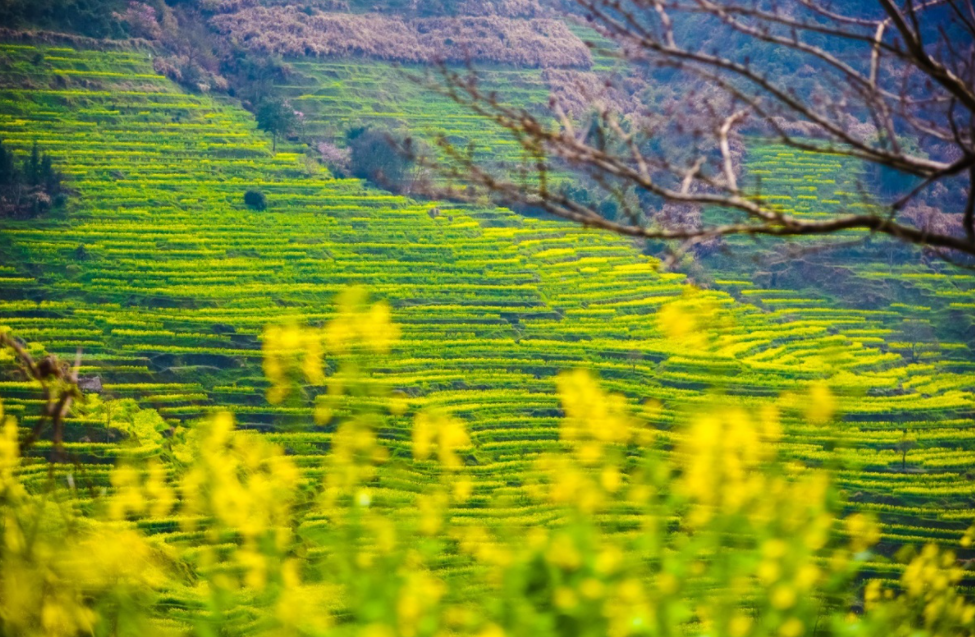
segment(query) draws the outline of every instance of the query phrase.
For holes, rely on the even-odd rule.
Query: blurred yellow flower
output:
[[[837,408],[837,402],[828,385],[823,382],[819,382],[812,385],[809,390],[808,401],[806,409],[806,416],[809,421],[814,424],[821,425],[828,423],[835,415]]]
[[[415,417],[413,427],[413,457],[419,460],[427,460],[435,450],[442,467],[451,471],[455,471],[461,468],[464,463],[458,452],[470,447],[471,442],[466,430],[466,426],[463,421],[437,412],[425,411],[420,413]]]

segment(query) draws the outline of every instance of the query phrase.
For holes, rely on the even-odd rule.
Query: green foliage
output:
[[[256,116],[258,127],[262,130],[271,134],[273,143],[272,150],[276,152],[278,138],[287,136],[294,132],[299,124],[299,117],[295,110],[287,102],[270,98],[261,102],[257,107]]]
[[[270,326],[264,334],[264,358],[275,402],[307,385],[328,386],[331,407],[367,396],[371,401],[340,419],[318,472],[304,479],[296,461],[264,436],[236,429],[231,413],[218,413],[186,435],[172,463],[128,459],[111,470],[109,492],[88,505],[88,517],[45,508],[48,499],[68,504],[78,496],[51,481],[41,495],[25,489],[15,420],[4,416],[0,448],[0,591],[0,621],[5,633],[63,635],[109,630],[141,635],[163,626],[196,634],[392,635],[433,637],[447,631],[486,637],[681,634],[737,637],[821,635],[974,635],[975,605],[961,585],[966,573],[955,552],[928,542],[919,554],[909,547],[898,554],[905,567],[896,588],[877,579],[857,590],[882,533],[873,518],[858,512],[845,514],[829,470],[787,462],[780,454],[783,433],[779,410],[769,405],[754,414],[735,404],[705,406],[673,427],[661,428],[659,405],[636,411],[624,395],[605,392],[588,371],[561,373],[556,380],[561,410],[558,448],[536,456],[524,475],[529,501],[552,516],[545,520],[497,521],[512,501],[498,496],[469,520],[458,516],[486,488],[467,459],[472,443],[464,420],[425,405],[414,412],[410,458],[394,464],[383,422],[423,403],[391,392],[371,374],[400,336],[384,303],[370,305],[362,288],[351,288],[340,296],[335,317],[322,329]],[[716,317],[692,314],[686,298],[661,323],[676,336],[704,345],[695,333]],[[814,387],[804,405],[809,423],[820,427],[835,415],[836,401],[825,387]],[[134,436],[149,436],[152,421],[126,402],[115,406]],[[203,612],[187,615],[168,604],[152,602],[192,590]],[[416,484],[407,501],[395,501],[380,487],[382,475]],[[143,532],[156,520],[178,525],[164,550]],[[326,353],[340,364],[327,376],[321,367]],[[631,533],[605,522],[624,515]],[[975,532],[973,526],[958,544],[967,549]],[[680,318],[696,318],[690,331]],[[417,484],[421,471],[433,479]]]
[[[291,67],[280,58],[274,56],[250,54],[242,51],[236,51],[232,54],[225,55],[221,65],[221,72],[230,79],[231,87],[231,94],[245,102],[259,104],[268,96],[274,94],[275,83],[284,82],[290,76]]]
[[[261,212],[267,208],[267,201],[266,196],[262,192],[254,190],[248,190],[244,196],[244,203],[250,208]]]
[[[335,145],[348,145],[348,133],[364,129],[379,131],[401,131],[419,145],[423,143],[435,149],[440,138],[461,150],[472,152],[477,160],[491,166],[503,165],[514,167],[524,162],[523,150],[508,133],[487,119],[474,116],[447,97],[423,90],[407,78],[407,74],[420,76],[422,69],[417,67],[401,69],[389,62],[353,60],[302,60],[292,61],[289,77],[276,81],[275,92],[291,100],[295,107],[305,113],[304,136],[310,140],[326,140]],[[548,102],[551,90],[542,71],[535,69],[484,70],[479,87],[487,93],[494,91],[503,96],[510,96],[516,105],[532,108]]]
[[[90,422],[96,423],[104,429],[106,439],[121,439],[128,446],[156,453],[162,448],[165,436],[171,433],[172,426],[164,421],[157,411],[140,407],[137,401],[129,399],[102,401],[97,394],[88,397],[79,410],[80,415]]]
[[[121,23],[115,16],[116,12],[124,9],[127,0],[6,0],[0,4],[0,24],[14,28],[36,28],[77,33],[95,38],[122,37],[124,33]]]
[[[350,167],[353,176],[369,180],[382,188],[396,192],[402,191],[407,185],[411,165],[411,161],[400,149],[403,140],[389,132],[365,128],[356,128],[349,131],[346,138],[350,151]]]

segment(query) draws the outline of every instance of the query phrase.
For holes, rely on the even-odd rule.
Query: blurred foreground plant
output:
[[[580,370],[559,374],[556,384],[564,415],[559,428],[560,451],[539,455],[524,474],[523,496],[497,495],[478,482],[465,421],[448,412],[415,408],[408,454],[400,453],[393,423],[424,401],[393,392],[375,373],[377,358],[388,354],[399,334],[385,304],[370,304],[361,288],[343,294],[336,317],[324,328],[269,327],[263,339],[271,402],[288,401],[317,386],[325,392],[314,398],[318,423],[333,433],[325,458],[294,457],[256,432],[237,430],[231,415],[224,412],[193,428],[169,432],[168,445],[146,445],[158,435],[159,423],[128,427],[141,443],[111,472],[107,495],[92,502],[52,484],[36,494],[25,486],[16,423],[6,417],[0,442],[0,629],[10,635],[195,634],[365,635],[369,637],[705,635],[719,637],[843,635],[975,635],[975,607],[964,591],[966,572],[957,552],[930,545],[904,556],[907,564],[900,581],[863,581],[880,533],[877,521],[861,513],[844,514],[843,501],[828,472],[785,461],[779,452],[783,431],[777,407],[748,410],[728,398],[716,398],[711,408],[687,415],[680,427],[661,427],[656,402],[634,410],[625,396],[604,392],[591,374]],[[808,394],[807,417],[818,424],[833,418],[837,402],[825,385],[814,385]],[[173,521],[173,533],[147,538],[139,528]],[[663,322],[681,323],[681,308],[664,314]],[[957,549],[967,551],[975,534],[972,530]],[[525,507],[528,515],[505,515],[513,507]],[[783,403],[791,410],[799,399],[793,395]]]

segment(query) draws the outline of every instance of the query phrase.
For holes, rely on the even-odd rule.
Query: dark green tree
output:
[[[42,179],[41,170],[42,162],[40,149],[36,140],[35,140],[32,146],[31,154],[25,164],[25,174],[27,183],[32,187],[39,185]]]
[[[29,155],[19,167],[13,153],[5,148],[0,141],[0,216],[35,216],[61,204],[64,195],[61,174],[55,169],[52,158],[41,151],[39,145],[35,142]]]

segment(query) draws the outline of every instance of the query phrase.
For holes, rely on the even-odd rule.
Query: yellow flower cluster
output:
[[[0,425],[2,429],[0,433],[0,501],[7,502],[18,502],[24,495],[23,488],[18,479],[16,473],[20,465],[20,460],[17,422],[12,416],[5,416],[1,402],[0,404]]]
[[[434,410],[419,412],[414,419],[412,433],[412,453],[416,460],[424,461],[435,455],[442,471],[440,485],[417,496],[416,509],[419,516],[418,527],[420,532],[427,536],[434,536],[442,530],[445,516],[452,502],[462,504],[469,499],[473,490],[473,483],[468,475],[461,472],[466,464],[460,453],[472,446],[464,421]]]
[[[861,513],[854,513],[846,518],[845,523],[849,539],[851,551],[856,554],[865,551],[881,540],[880,529],[874,520],[866,515]]]
[[[332,510],[339,498],[344,495],[354,495],[358,506],[368,507],[371,501],[368,489],[363,487],[377,476],[379,466],[387,460],[389,451],[379,443],[375,425],[370,418],[360,417],[341,423],[332,438],[331,451],[326,461],[326,487],[323,497],[323,506],[326,511]]]
[[[939,549],[935,544],[928,544],[907,564],[900,581],[900,591],[885,588],[880,580],[870,581],[864,588],[865,625],[873,628],[876,635],[923,635],[927,637],[972,637],[975,633],[975,603],[959,587],[966,575],[966,571],[953,551]]]
[[[147,476],[144,480],[141,472],[131,464],[120,465],[113,470],[110,479],[113,491],[109,504],[109,519],[120,521],[133,517],[142,517],[147,515],[153,518],[162,518],[168,515],[176,503],[176,494],[167,481],[166,467],[159,460],[153,460],[148,463]]]
[[[561,373],[556,380],[558,394],[565,416],[560,425],[560,439],[574,448],[581,463],[587,466],[594,466],[601,461],[608,445],[624,444],[630,441],[632,434],[632,421],[627,412],[627,403],[624,396],[617,394],[608,394],[603,391],[590,373],[584,370]]]
[[[206,533],[211,543],[220,543],[228,531],[241,536],[240,547],[232,557],[243,570],[245,584],[252,588],[261,589],[266,585],[270,558],[261,550],[269,543],[282,553],[291,539],[292,508],[299,479],[298,470],[280,448],[257,436],[235,430],[233,418],[229,413],[220,413],[204,426],[198,439],[195,464],[188,469],[181,482],[183,524],[186,529],[195,529],[202,520],[206,520]],[[231,577],[220,579],[219,585],[232,588],[235,583]]]
[[[510,482],[476,503],[464,456],[473,444],[463,421],[444,412],[424,411],[414,416],[411,463],[391,461],[380,435],[389,413],[403,417],[412,401],[404,394],[388,405],[388,389],[369,375],[370,357],[388,350],[398,335],[385,305],[368,305],[364,291],[355,288],[341,297],[336,317],[323,329],[276,327],[265,332],[265,366],[278,402],[306,383],[329,386],[324,406],[349,415],[336,427],[320,481],[315,466],[304,477],[283,450],[257,435],[237,430],[226,412],[186,431],[164,431],[152,413],[141,416],[119,401],[104,404],[106,423],[131,419],[129,433],[161,452],[160,459],[138,462],[130,456],[110,474],[111,491],[95,519],[74,517],[75,502],[59,500],[57,490],[34,496],[21,483],[17,424],[0,411],[0,635],[146,634],[159,599],[195,579],[214,618],[201,632],[232,633],[237,627],[222,619],[240,615],[252,634],[419,637],[577,634],[613,636],[703,634],[733,637],[803,637],[817,635],[972,637],[975,632],[975,605],[964,595],[964,571],[955,553],[927,546],[906,566],[898,593],[872,581],[863,590],[864,613],[843,620],[850,591],[881,532],[873,518],[856,512],[837,524],[841,502],[827,472],[784,462],[777,453],[783,434],[778,411],[771,406],[749,412],[734,403],[689,415],[672,429],[650,430],[664,406],[648,402],[637,418],[624,396],[605,392],[588,371],[566,372],[556,379],[563,415],[559,431],[563,452],[542,455],[526,487],[544,503],[514,521],[508,511],[522,496]],[[820,425],[833,421],[838,405],[826,384],[813,384],[808,402],[785,396],[779,406]],[[661,313],[660,325],[687,343],[704,318],[681,322],[709,301],[693,295]],[[140,536],[133,519],[175,514],[191,539],[154,542]],[[410,505],[389,510],[403,484],[432,469],[442,480],[420,488]],[[458,573],[483,580],[460,592],[448,586]],[[326,376],[324,356],[337,357],[339,368]],[[498,510],[474,516],[475,506],[496,506]],[[966,548],[975,539],[975,526],[961,540]],[[836,541],[841,527],[849,542]]]
[[[907,567],[902,576],[901,581],[908,603],[920,605],[924,627],[933,635],[962,634],[960,629],[967,630],[969,635],[975,628],[975,604],[959,592],[958,585],[966,575],[965,569],[960,566],[953,551],[942,551],[935,545],[927,544],[920,553]]]
[[[550,480],[548,486],[537,493],[558,505],[571,505],[581,512],[590,513],[601,508],[624,487],[622,468],[623,446],[633,441],[638,429],[629,414],[625,397],[604,392],[590,373],[581,369],[560,374],[557,378],[558,395],[565,414],[560,426],[560,441],[568,448],[566,453],[542,455],[537,462],[537,469]]]
[[[396,604],[396,613],[398,633],[401,637],[416,637],[423,626],[424,620],[438,604],[446,591],[443,582],[426,571],[418,570],[407,574],[405,583],[401,588]]]
[[[360,353],[386,354],[399,338],[400,330],[392,321],[390,306],[384,302],[368,305],[368,292],[363,287],[351,287],[338,296],[336,316],[323,328],[302,327],[296,324],[268,326],[262,335],[263,364],[264,374],[271,383],[267,398],[273,404],[280,404],[303,382],[316,386],[326,385],[324,358],[327,353],[340,357]],[[341,393],[343,387],[330,388],[330,393]],[[328,420],[322,416],[318,420]]]
[[[268,632],[272,635],[279,635],[285,637],[325,635],[331,626],[331,618],[326,609],[337,594],[335,587],[319,585],[310,585],[303,583],[300,574],[301,562],[296,559],[289,559],[283,563],[280,575],[280,594],[274,607],[277,630]]]
[[[360,346],[377,354],[387,354],[400,337],[400,328],[392,322],[390,306],[383,301],[368,305],[368,292],[364,287],[356,286],[345,289],[337,298],[337,316],[330,321],[325,329],[325,339],[329,351],[336,354],[345,354]]]
[[[698,289],[689,288],[681,298],[667,303],[660,308],[656,314],[657,328],[670,340],[684,347],[692,349],[702,349],[709,346],[714,330],[730,322],[730,316]]]
[[[502,577],[502,570],[512,562],[512,548],[495,538],[486,527],[480,524],[472,524],[472,525],[453,530],[452,535],[456,540],[462,553],[489,567],[488,577],[492,585],[498,585]],[[535,533],[544,533],[544,529],[535,529]],[[528,543],[531,544],[531,536]]]
[[[837,410],[837,401],[826,383],[822,382],[817,382],[812,385],[809,390],[809,398],[806,410],[806,417],[812,424],[823,425],[829,422],[833,417]]]
[[[830,506],[830,483],[826,473],[813,471],[790,477],[776,473],[773,459],[769,464],[755,470],[763,475],[761,494],[741,500],[730,499],[734,505],[727,509],[718,504],[692,526],[694,537],[709,538],[710,543],[700,550],[701,578],[725,580],[729,587],[720,589],[699,602],[698,615],[709,619],[718,628],[717,633],[745,637],[749,635],[771,634],[796,637],[805,634],[818,609],[817,592],[831,574],[824,567],[826,549],[836,517]],[[755,543],[751,555],[744,551],[738,560],[725,544],[721,529],[738,538],[748,538]],[[727,560],[713,563],[709,554],[714,551],[726,556]],[[755,622],[751,605],[759,605],[761,621]],[[692,507],[690,516],[697,514],[700,510]],[[742,604],[744,599],[755,600],[746,605]],[[839,560],[844,568],[847,564],[846,560]]]
[[[650,634],[651,627],[660,622],[658,607],[654,592],[643,582],[636,578],[631,577],[623,580],[615,585],[604,606],[604,613],[608,620],[607,636],[612,637],[628,637],[632,635],[641,635]]]
[[[465,423],[459,419],[435,412],[420,412],[414,419],[412,435],[412,444],[413,456],[418,460],[426,460],[435,452],[442,467],[449,471],[455,471],[463,467],[463,461],[458,452],[470,447],[471,442],[466,430]]]
[[[399,328],[392,322],[390,308],[383,302],[368,305],[368,295],[363,287],[346,289],[338,298],[336,316],[322,329],[292,325],[267,327],[263,337],[264,371],[271,385],[268,391],[268,401],[278,405],[294,393],[301,393],[306,383],[315,386],[327,386],[327,392],[315,398],[314,422],[321,425],[331,422],[337,408],[346,395],[363,396],[386,392],[386,388],[376,386],[365,372],[369,355],[387,353],[399,337]],[[333,452],[325,503],[330,507],[338,495],[373,477],[375,465],[383,462],[385,450],[376,444],[375,423],[357,418],[340,425],[333,442]],[[332,374],[325,375],[325,354],[337,357],[339,364]],[[390,407],[392,411],[401,406],[401,401]]]
[[[741,408],[731,407],[720,412],[711,412],[700,415],[692,421],[678,448],[678,458],[683,464],[683,471],[676,488],[693,503],[693,510],[687,521],[693,526],[704,524],[716,513],[733,514],[744,509],[765,494],[768,484],[761,467],[775,456],[777,444],[781,436],[778,414],[774,408],[767,407],[755,421]]]
[[[835,417],[839,407],[837,399],[827,382],[822,380],[812,382],[804,394],[799,394],[792,392],[785,392],[779,397],[778,404],[783,410],[790,411],[802,416],[810,423],[820,426],[828,425]]]
[[[262,347],[264,356],[263,367],[266,378],[272,383],[267,394],[268,401],[273,404],[279,404],[285,400],[299,380],[303,378],[313,385],[321,385],[325,383],[323,337],[321,330],[306,328],[294,324],[285,326],[270,326],[264,330]]]
[[[70,507],[47,496],[34,496],[24,489],[15,472],[20,464],[16,422],[12,417],[4,418],[0,407],[3,429],[0,439],[0,503],[2,510],[0,521],[0,635],[67,637],[103,631],[111,621],[119,633],[148,634],[144,592],[160,586],[167,580],[165,565],[170,559],[163,549],[151,544],[137,532],[109,524],[75,518]],[[104,602],[116,596],[123,591],[130,606],[136,606],[138,612],[121,613]]]

